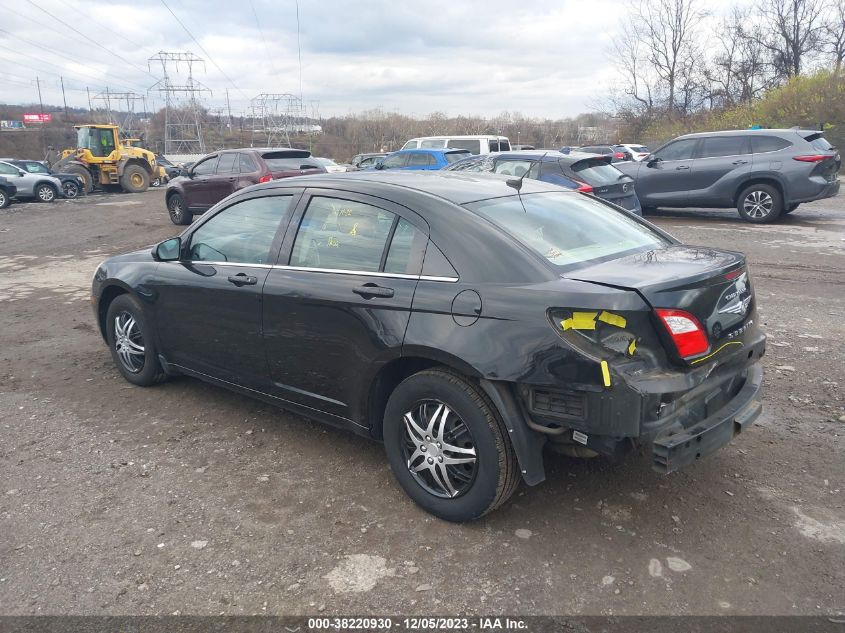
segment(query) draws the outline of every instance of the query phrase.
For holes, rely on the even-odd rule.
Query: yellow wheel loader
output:
[[[65,149],[60,160],[53,166],[55,170],[80,176],[85,184],[86,193],[90,193],[94,188],[120,187],[124,192],[139,193],[147,190],[152,180],[161,177],[164,170],[156,164],[154,152],[121,142],[118,132],[118,127],[114,125],[81,125],[74,126],[77,131],[77,143],[75,149]]]

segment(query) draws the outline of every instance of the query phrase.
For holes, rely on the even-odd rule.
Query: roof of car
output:
[[[693,133],[680,136],[679,138],[696,138],[716,136],[756,135],[787,134],[793,134],[798,133],[804,135],[817,134],[821,134],[821,131],[807,128],[793,128],[785,129],[781,128],[765,129],[761,128],[759,129],[725,130],[717,131]]]
[[[395,151],[393,154],[406,153],[428,153],[437,154],[460,153],[465,153],[470,154],[469,150],[461,148],[412,148]]]
[[[488,157],[493,158],[535,160],[542,160],[546,162],[563,161],[570,164],[586,159],[595,158],[601,158],[601,155],[592,153],[575,151],[567,153],[560,152],[556,150],[519,150],[517,151],[493,152],[488,154],[478,155],[473,155],[452,164],[452,166],[461,164],[465,164],[473,160],[483,160]]]
[[[513,178],[496,174],[441,171],[412,170],[398,171],[363,171],[329,174],[321,174],[289,178],[256,186],[262,188],[271,188],[283,186],[312,186],[317,187],[331,184],[342,189],[354,184],[367,189],[369,193],[377,193],[373,189],[394,188],[401,188],[421,193],[433,195],[459,205],[478,200],[516,195],[516,189],[506,183]],[[522,183],[520,193],[525,194],[553,191],[558,192],[570,190],[537,180],[525,179]]]

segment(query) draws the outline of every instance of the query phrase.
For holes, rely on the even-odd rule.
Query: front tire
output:
[[[173,193],[167,199],[167,206],[171,221],[177,225],[188,225],[192,222],[193,216],[186,206],[182,195],[178,193]]]
[[[519,467],[505,427],[493,405],[479,389],[457,373],[444,368],[427,370],[413,375],[399,384],[388,399],[383,427],[385,450],[392,470],[401,487],[420,506],[428,512],[448,521],[459,522],[474,520],[500,506],[513,494],[520,480]]]
[[[38,201],[47,203],[52,202],[57,198],[57,191],[55,187],[49,184],[44,183],[37,186],[34,193]]]
[[[79,186],[75,183],[68,181],[63,183],[63,190],[65,198],[73,199],[79,196],[80,190]]]
[[[8,207],[11,203],[11,199],[4,190],[0,190],[0,209]]]
[[[740,216],[748,222],[757,223],[769,223],[775,221],[781,214],[783,210],[783,200],[781,194],[775,187],[765,184],[754,184],[743,190],[738,197],[737,209]]]
[[[137,299],[126,293],[114,299],[108,308],[106,325],[107,339],[114,363],[125,379],[133,384],[146,387],[162,381],[166,376],[159,363],[152,332],[144,317],[143,311]]]
[[[132,164],[126,166],[120,180],[120,184],[122,189],[130,193],[141,193],[147,190],[150,185],[150,176],[144,168],[136,164]]]

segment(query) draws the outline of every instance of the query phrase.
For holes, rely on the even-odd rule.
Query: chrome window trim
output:
[[[322,268],[281,265],[258,264],[238,262],[228,262],[197,260],[170,260],[161,263],[226,266],[252,267],[254,268],[288,270],[304,272],[329,273],[362,276],[373,276],[377,277],[453,283],[460,280],[456,277],[448,277],[425,275],[414,275],[394,273]]]

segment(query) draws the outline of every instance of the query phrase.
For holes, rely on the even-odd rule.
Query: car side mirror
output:
[[[19,170],[19,176],[21,176],[22,177],[27,175],[27,172],[23,170]]]
[[[646,159],[646,164],[648,167],[652,167],[662,160],[661,158],[655,156],[649,155]]]
[[[384,163],[382,162],[380,163],[378,163],[373,167],[378,170],[382,170],[385,169]]]
[[[157,261],[177,261],[180,259],[182,246],[181,237],[174,237],[161,242],[154,247],[153,252],[153,258]]]

